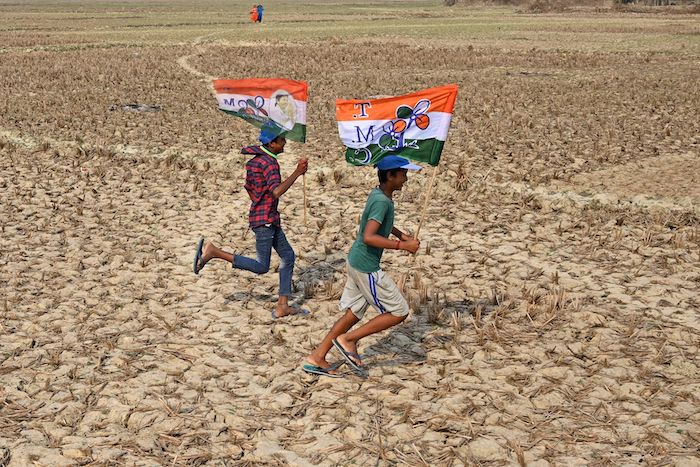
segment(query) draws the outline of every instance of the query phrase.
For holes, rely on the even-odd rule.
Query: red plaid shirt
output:
[[[258,146],[244,147],[240,152],[253,156],[246,164],[246,179],[245,188],[251,199],[251,204],[249,212],[249,224],[252,229],[266,224],[281,225],[278,209],[278,199],[274,197],[273,191],[281,182],[280,167],[276,159],[266,153]]]

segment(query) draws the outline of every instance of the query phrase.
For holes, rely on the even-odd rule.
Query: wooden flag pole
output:
[[[307,194],[306,185],[306,181],[305,174],[302,175],[303,187],[303,220],[305,227],[307,224],[307,199],[306,192]]]
[[[426,216],[428,204],[430,200],[432,192],[435,182],[437,174],[439,169],[439,165],[436,165],[433,170],[431,179],[426,196],[422,210],[421,216],[414,238],[418,239],[421,228],[423,223]]]
[[[414,238],[418,239],[423,222],[426,216],[428,204],[432,193],[439,167],[439,165],[434,167],[429,186],[426,195],[421,214],[421,216]],[[410,261],[409,270],[405,273],[399,276],[397,284],[400,290],[404,291],[406,281],[408,274],[410,274],[411,270],[415,265],[417,254],[417,252],[411,255],[412,257]]]

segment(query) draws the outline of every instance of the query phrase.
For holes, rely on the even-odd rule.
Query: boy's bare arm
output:
[[[404,233],[394,226],[391,233],[397,238],[403,241],[407,241],[413,238],[409,235],[405,233]]]
[[[421,243],[417,240],[409,237],[405,240],[394,241],[380,235],[378,233],[381,224],[375,220],[371,219],[366,224],[363,234],[363,242],[367,245],[377,248],[390,249],[405,250],[415,254]],[[392,233],[394,233],[394,229],[392,229]]]
[[[306,173],[308,166],[308,159],[302,158],[298,163],[296,168],[292,174],[275,188],[272,193],[274,197],[279,199],[292,185],[296,180],[300,176]]]

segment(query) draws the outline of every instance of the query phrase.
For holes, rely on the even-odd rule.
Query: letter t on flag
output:
[[[336,114],[340,138],[346,147],[346,161],[353,165],[366,165],[375,164],[387,154],[395,154],[434,166],[438,165],[450,125],[458,88],[453,84],[428,89],[401,96],[370,100],[336,100]]]

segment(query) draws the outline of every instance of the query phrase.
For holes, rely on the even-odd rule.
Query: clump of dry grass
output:
[[[0,150],[3,150],[8,152],[9,153],[13,153],[16,148],[16,145],[12,142],[6,138],[0,138]]]
[[[333,179],[335,184],[338,185],[342,182],[346,175],[345,171],[339,168],[337,168],[333,170]]]
[[[318,282],[311,280],[305,280],[303,283],[303,295],[305,299],[312,298],[317,295],[321,288]]]
[[[463,158],[457,165],[456,175],[454,179],[454,186],[457,191],[466,191],[469,185],[469,181],[467,175],[465,167],[465,162]]]
[[[516,458],[520,467],[526,467],[527,463],[526,463],[523,449],[519,442],[515,440],[508,440],[508,446],[513,452],[516,456]]]
[[[44,152],[42,153],[48,152],[51,148],[51,143],[48,141],[42,141],[38,146],[36,150],[38,152]]]
[[[562,315],[562,311],[566,309],[573,312],[579,312],[582,306],[582,302],[579,297],[569,299],[563,287],[556,285],[551,291],[535,286],[522,289],[522,296],[525,309],[525,314],[531,323],[540,327],[546,326]]]
[[[326,182],[326,176],[325,172],[321,170],[316,173],[316,181],[318,182],[320,186],[325,186]]]
[[[446,299],[441,302],[440,295],[439,291],[436,290],[432,292],[432,296],[427,310],[427,322],[431,324],[441,324],[444,317],[444,314]]]

